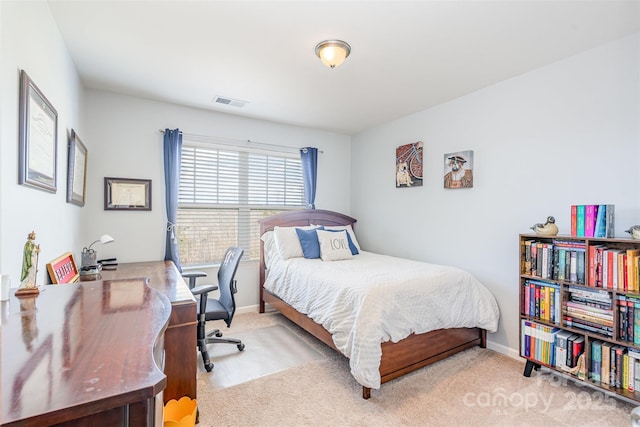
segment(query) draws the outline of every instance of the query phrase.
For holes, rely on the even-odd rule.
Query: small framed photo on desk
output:
[[[47,270],[49,274],[52,284],[58,284],[75,283],[79,281],[80,276],[73,256],[71,252],[68,252],[46,264]]]
[[[141,179],[131,179],[104,177],[104,210],[136,210],[151,211],[151,180]]]

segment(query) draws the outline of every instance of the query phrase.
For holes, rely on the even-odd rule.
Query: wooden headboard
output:
[[[341,213],[326,210],[310,209],[304,209],[306,210],[287,211],[259,220],[260,226],[260,235],[264,234],[264,232],[273,230],[277,226],[283,227],[292,226],[307,226],[313,224],[330,226],[345,225],[351,224],[353,228],[357,220]]]
[[[317,225],[333,226],[350,225],[355,228],[356,219],[340,213],[326,210],[310,209],[305,210],[287,211],[259,220],[260,228],[260,237],[266,232],[271,231],[277,226],[284,227],[307,226],[312,224]],[[260,312],[264,311],[263,289],[266,276],[266,267],[264,255],[264,244],[261,239],[260,244],[260,291],[259,295],[260,301]]]

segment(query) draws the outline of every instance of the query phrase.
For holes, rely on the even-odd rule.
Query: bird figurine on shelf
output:
[[[546,222],[543,224],[539,223],[535,224],[531,227],[530,227],[536,234],[546,236],[556,236],[558,233],[558,228],[555,222],[555,218],[552,216],[548,216]]]
[[[626,230],[625,231],[625,232],[630,234],[633,239],[640,239],[640,225],[635,225]]]

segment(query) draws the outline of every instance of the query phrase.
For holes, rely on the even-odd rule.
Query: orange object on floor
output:
[[[184,396],[178,400],[172,399],[165,404],[164,411],[164,427],[191,427],[195,426],[197,411],[197,400]]]

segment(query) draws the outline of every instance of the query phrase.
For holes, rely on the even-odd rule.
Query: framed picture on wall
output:
[[[151,211],[151,180],[143,179],[132,179],[104,177],[104,210],[140,210]]]
[[[444,154],[444,188],[448,189],[473,188],[473,169],[474,161],[473,150],[465,150],[467,151],[462,151]]]
[[[414,143],[403,145],[396,148],[395,158],[396,188],[422,186],[423,184],[423,150],[424,144],[421,140]]]
[[[36,188],[55,193],[57,189],[56,177],[57,173],[57,112],[44,95],[30,78],[25,71],[21,69],[20,78],[19,119],[19,184],[31,186]]]
[[[79,206],[84,206],[85,202],[86,183],[87,163],[87,149],[73,129],[72,129],[69,141],[68,160],[67,193],[67,202],[75,204]]]

